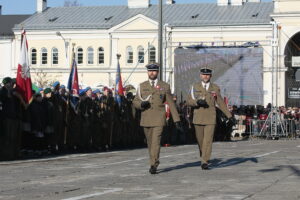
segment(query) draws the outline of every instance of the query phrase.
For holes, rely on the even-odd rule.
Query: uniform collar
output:
[[[153,80],[149,79],[150,86],[152,86],[152,81],[154,81],[154,85],[156,88],[158,81],[158,79]]]
[[[208,90],[210,86],[210,82],[204,83],[206,82],[201,81],[202,87],[206,89],[206,90]],[[206,84],[206,88],[205,87]]]

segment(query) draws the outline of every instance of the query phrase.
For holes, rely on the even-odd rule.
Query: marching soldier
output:
[[[152,174],[156,174],[159,163],[160,145],[161,139],[161,135],[164,127],[166,123],[165,104],[163,103],[168,102],[175,123],[178,128],[180,119],[171,95],[170,89],[170,85],[163,81],[157,79],[159,71],[159,65],[154,63],[146,66],[148,73],[149,80],[146,81],[140,84],[135,98],[133,102],[134,106],[142,111],[141,116],[141,120],[140,125],[144,128],[144,132],[147,140],[148,149],[150,158],[150,168],[149,172]]]
[[[203,170],[209,169],[208,164],[211,155],[213,138],[216,122],[216,106],[232,121],[232,115],[228,110],[226,106],[220,93],[220,88],[214,83],[210,82],[212,75],[212,70],[207,68],[202,68],[200,71],[201,82],[193,84],[188,100],[188,105],[194,107],[193,122],[195,127],[196,137],[198,144],[200,152],[200,156],[202,159],[202,164],[201,166]]]

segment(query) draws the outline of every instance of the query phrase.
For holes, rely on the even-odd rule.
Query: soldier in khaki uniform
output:
[[[214,133],[216,122],[216,107],[218,107],[232,122],[232,116],[223,100],[223,99],[220,93],[220,88],[215,84],[210,82],[212,74],[212,70],[207,68],[202,68],[200,71],[201,82],[193,84],[190,94],[187,101],[188,105],[194,108],[193,123],[195,127],[196,137],[198,144],[200,152],[200,156],[202,159],[202,164],[201,166],[203,170],[208,170],[208,162],[210,158],[212,149],[212,145]]]
[[[166,119],[165,102],[168,102],[171,112],[173,118],[177,128],[180,128],[180,119],[174,102],[173,102],[170,90],[170,85],[163,81],[157,79],[159,68],[159,64],[148,64],[146,67],[148,71],[149,80],[146,81],[140,84],[135,98],[133,102],[134,106],[142,111],[141,116],[141,120],[140,124],[144,129],[145,136],[146,136],[150,159],[150,168],[149,172],[152,174],[156,174],[157,168],[159,164],[159,159],[161,136],[164,127],[166,123]]]

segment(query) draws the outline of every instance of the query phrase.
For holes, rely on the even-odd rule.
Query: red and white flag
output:
[[[30,103],[32,96],[32,85],[31,81],[29,64],[28,49],[28,45],[26,35],[26,33],[24,29],[22,32],[21,42],[20,57],[18,65],[17,76],[16,80],[17,90],[21,95],[26,103]]]

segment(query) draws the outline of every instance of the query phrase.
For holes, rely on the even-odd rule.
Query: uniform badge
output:
[[[217,100],[217,93],[214,91],[209,92],[211,93],[211,96],[215,99],[213,100]]]

